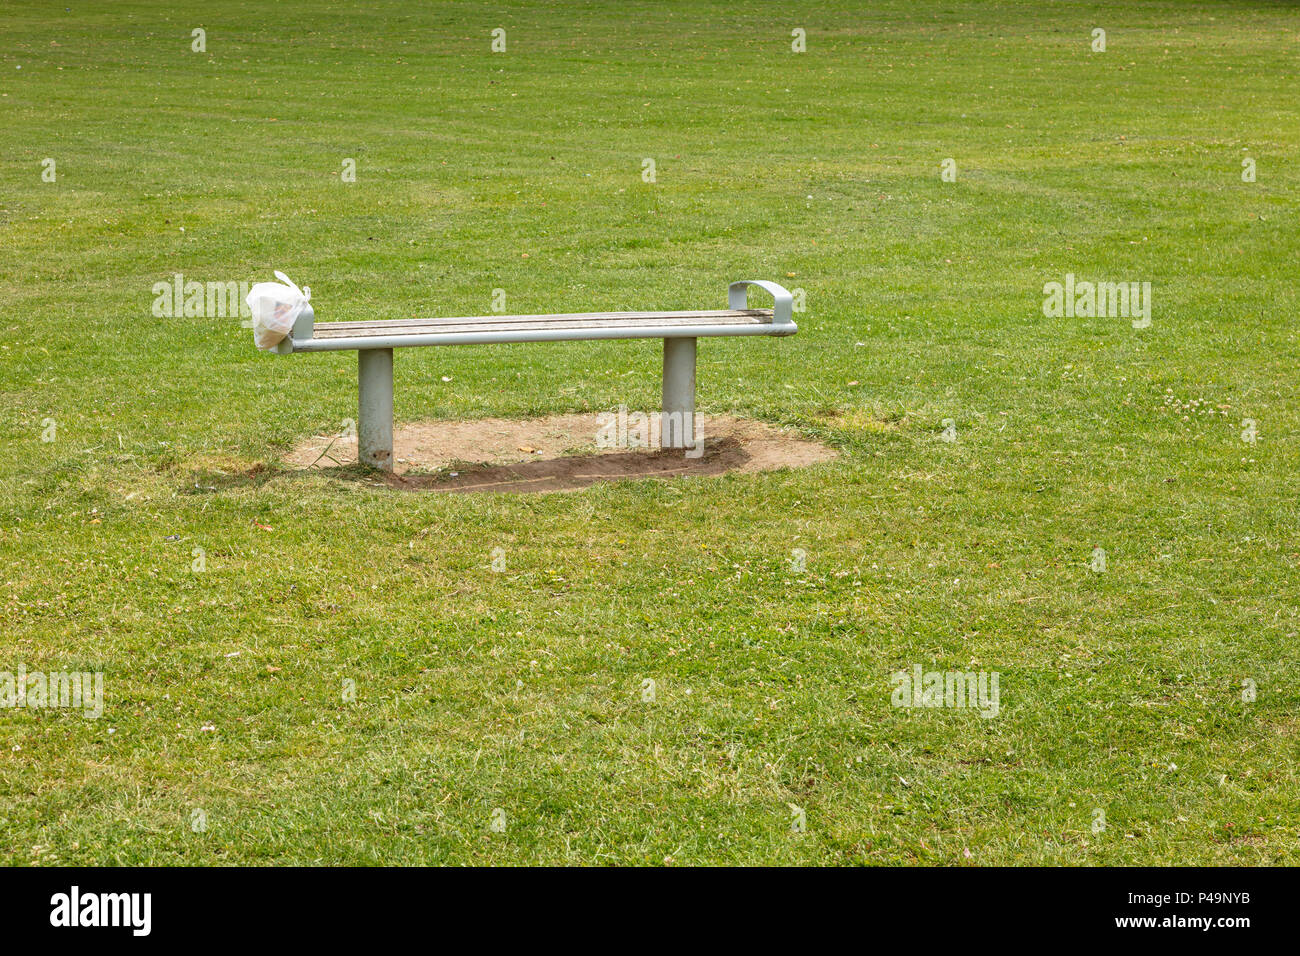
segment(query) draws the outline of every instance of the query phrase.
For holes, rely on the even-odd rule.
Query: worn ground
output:
[[[564,415],[522,420],[484,419],[404,423],[394,429],[394,489],[525,493],[575,490],[599,482],[655,477],[673,479],[805,467],[835,458],[835,449],[800,436],[796,430],[724,415],[698,415],[691,452],[661,448],[660,429],[649,414],[630,418],[626,411],[598,415]],[[333,435],[312,436],[294,448],[285,461],[296,469],[314,468],[373,482],[380,477],[357,468],[356,428],[348,427]]]

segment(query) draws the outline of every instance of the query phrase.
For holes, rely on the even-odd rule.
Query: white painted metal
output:
[[[696,338],[673,337],[664,339],[662,391],[661,447],[667,449],[691,448],[695,443],[695,429],[694,425],[696,374]]]
[[[366,349],[358,352],[359,401],[358,406],[358,456],[361,463],[386,471],[392,471],[393,444],[393,350],[389,349]]]
[[[740,280],[730,284],[728,292],[729,308],[735,310],[746,309],[748,288],[752,286],[762,288],[774,297],[773,319],[771,335],[789,335],[798,330],[793,320],[793,298],[791,293],[779,284],[764,280]]]

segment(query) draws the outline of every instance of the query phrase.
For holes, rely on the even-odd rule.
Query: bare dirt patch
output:
[[[653,448],[598,448],[597,439],[599,424],[596,414],[574,414],[529,420],[486,419],[408,423],[394,427],[394,474],[386,479],[395,488],[452,492],[534,492],[575,490],[598,482],[631,478],[721,475],[732,472],[747,473],[810,465],[836,458],[837,451],[787,428],[728,416],[698,416],[697,433],[703,436],[703,453],[693,457],[682,451]],[[338,469],[356,464],[356,439],[339,436],[315,436],[299,444],[285,460],[298,469]]]

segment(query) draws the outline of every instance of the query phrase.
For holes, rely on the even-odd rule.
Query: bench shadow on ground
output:
[[[508,464],[474,464],[458,466],[453,477],[451,469],[429,474],[410,473],[384,476],[385,484],[401,489],[452,492],[542,492],[581,489],[603,481],[691,476],[715,476],[744,469],[753,459],[738,439],[724,438],[704,443],[703,454],[692,458],[680,450],[631,451],[573,455]]]
[[[737,439],[721,439],[706,445],[702,455],[690,458],[681,450],[635,451],[572,455],[507,464],[465,463],[428,473],[408,472],[403,474],[387,473],[353,463],[319,464],[309,469],[279,469],[260,465],[238,473],[195,472],[192,485],[183,490],[191,495],[212,494],[235,488],[260,487],[273,481],[298,480],[316,476],[371,486],[386,486],[398,490],[455,493],[529,493],[578,490],[602,482],[651,478],[708,477],[749,470],[754,459]]]

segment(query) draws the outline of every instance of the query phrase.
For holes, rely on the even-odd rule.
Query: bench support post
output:
[[[364,349],[358,351],[359,412],[358,417],[358,459],[363,464],[389,472],[393,467],[393,349]]]
[[[695,447],[695,429],[694,425],[696,372],[696,338],[664,338],[664,353],[662,395],[661,449],[686,449]]]

